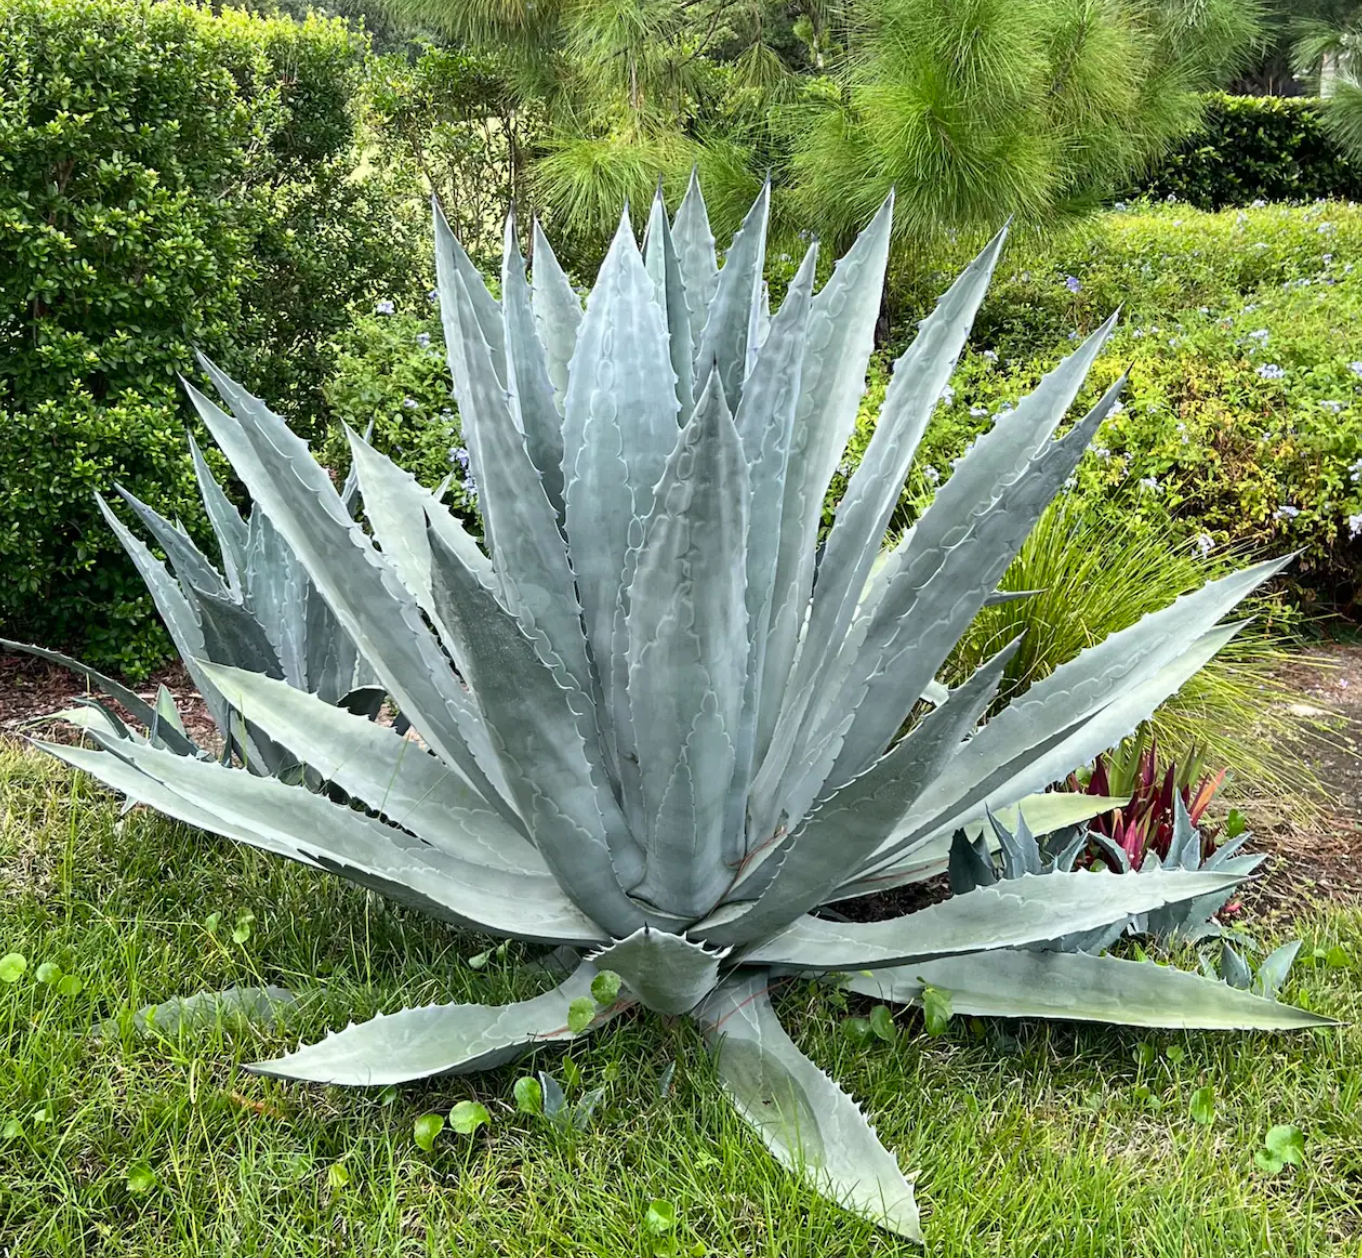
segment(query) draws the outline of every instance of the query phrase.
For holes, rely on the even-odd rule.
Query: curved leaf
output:
[[[544,861],[533,846],[497,814],[457,770],[388,727],[331,705],[285,684],[254,673],[205,664],[204,669],[247,719],[332,783],[395,823],[453,856],[515,873],[546,874]]]
[[[702,916],[716,904],[733,877],[724,860],[724,827],[747,668],[748,642],[744,600],[748,494],[747,464],[716,373],[712,373],[693,417],[681,432],[658,485],[629,592],[628,633],[628,691],[643,804],[646,874],[636,894],[684,917]]]
[[[590,956],[589,960],[600,970],[614,971],[647,1008],[665,1014],[674,1015],[688,1012],[717,985],[720,962],[726,953],[710,951],[677,935],[645,927]]]
[[[977,890],[900,917],[870,923],[842,922],[805,916],[778,935],[755,946],[743,958],[748,963],[826,970],[869,968],[953,954],[1044,944],[1069,935],[1121,921],[1129,916],[1233,886],[1241,879],[1232,874],[1159,870],[1139,877],[1087,872],[1028,875]],[[705,930],[701,924],[694,932],[709,941],[725,941],[725,933]]]
[[[552,877],[509,872],[455,857],[381,821],[304,789],[222,766],[95,734],[112,755],[63,745],[37,744],[44,750],[134,798],[179,819],[234,840],[342,874],[347,878],[445,919],[510,937],[570,944],[601,943],[605,932],[570,903]]]
[[[455,764],[510,824],[524,826],[493,777],[498,772],[478,712],[422,618],[417,602],[345,509],[328,476],[283,421],[203,358],[214,384],[237,412],[229,416],[186,382],[192,402],[258,504],[298,558],[310,578],[401,709],[441,757]]]
[[[255,1074],[350,1086],[382,1086],[451,1073],[466,1073],[502,1065],[545,1043],[568,1043],[580,1037],[568,1029],[568,1008],[573,1000],[589,993],[595,968],[584,962],[562,985],[540,996],[500,1006],[449,1004],[407,1009],[354,1024],[285,1056],[247,1066]]]
[[[626,935],[644,922],[643,912],[623,891],[613,862],[634,845],[619,806],[588,754],[590,709],[584,695],[570,689],[570,678],[557,679],[513,617],[433,532],[431,538],[433,595],[437,613],[451,633],[459,669],[481,705],[493,751],[501,765],[510,795],[525,820],[535,843],[568,898],[614,935]]]
[[[703,1028],[723,1086],[740,1114],[750,1123],[779,1162],[808,1179],[819,1192],[854,1213],[916,1242],[922,1239],[912,1184],[905,1178],[895,1158],[881,1144],[855,1103],[795,1046],[778,1022],[767,993],[769,980],[765,971],[741,971],[722,985],[693,1015]]]
[[[502,308],[507,367],[506,385],[512,411],[517,416],[529,458],[540,477],[544,491],[559,520],[563,514],[561,414],[556,401],[543,346],[536,331],[530,287],[515,234],[514,206],[507,218],[502,275]]]
[[[859,994],[903,1004],[919,1002],[924,984],[949,992],[954,1012],[983,1016],[1053,1018],[1161,1028],[1279,1030],[1334,1025],[1330,1018],[1278,1003],[1199,975],[1155,964],[1081,953],[1003,950],[928,961],[851,976],[844,985]]]

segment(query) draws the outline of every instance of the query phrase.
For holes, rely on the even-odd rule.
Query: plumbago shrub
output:
[[[1354,605],[1362,563],[1362,215],[1356,206],[1321,204],[1205,214],[1175,206],[1110,216],[1094,236],[1044,250],[1020,248],[999,271],[998,294],[985,303],[970,347],[929,431],[901,507],[903,524],[919,511],[974,437],[1005,411],[1099,321],[1098,312],[1123,303],[1123,321],[1091,374],[1088,400],[1128,368],[1128,389],[1067,489],[1087,513],[1155,531],[1207,553],[1237,546],[1264,553],[1301,548],[1287,591],[1305,609]],[[883,372],[873,378],[843,472],[855,468],[885,384]]]
[[[350,469],[351,453],[345,427],[363,434],[372,423],[371,444],[416,478],[429,489],[453,475],[444,501],[458,514],[470,520],[476,517],[476,487],[468,471],[469,462],[450,385],[436,305],[429,296],[419,305],[384,299],[375,304],[373,313],[357,319],[337,341],[333,371],[324,388],[332,422],[318,457],[339,477]]]
[[[205,530],[183,434],[193,415],[177,392],[176,373],[193,373],[193,347],[213,352],[305,419],[321,379],[314,360],[319,327],[328,338],[373,264],[388,267],[401,242],[369,192],[338,175],[352,149],[354,123],[348,104],[366,45],[342,22],[257,17],[229,8],[219,14],[175,0],[14,0],[0,9],[0,484],[0,623],[8,635],[81,645],[91,661],[138,672],[156,661],[168,646],[140,581],[96,509],[93,494],[118,482],[203,538]]]

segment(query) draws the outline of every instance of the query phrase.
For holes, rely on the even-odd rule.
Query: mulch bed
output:
[[[27,734],[53,741],[77,742],[80,732],[58,721],[41,720],[85,697],[98,697],[126,721],[132,717],[121,705],[102,696],[86,679],[60,666],[34,656],[0,653],[0,736],[22,737]],[[176,661],[139,683],[123,682],[141,698],[154,703],[160,685],[164,685],[174,698],[188,734],[197,741],[210,745],[216,741],[216,728],[182,664]]]

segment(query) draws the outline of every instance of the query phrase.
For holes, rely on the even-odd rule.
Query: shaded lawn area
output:
[[[570,1139],[513,1110],[512,1085],[524,1067],[409,1086],[394,1095],[283,1084],[247,1075],[240,1066],[382,1009],[449,999],[497,1002],[532,994],[537,980],[515,968],[534,951],[515,947],[478,970],[466,962],[487,943],[394,908],[353,887],[137,811],[122,820],[110,797],[34,754],[0,742],[0,953],[24,953],[28,970],[0,994],[0,1250],[9,1258],[79,1255],[648,1255],[655,1251],[643,1219],[655,1198],[675,1204],[681,1253],[803,1258],[923,1252],[838,1211],[779,1169],[723,1100],[693,1028],[649,1016],[621,1019],[587,1046],[536,1060],[579,1090],[606,1088],[590,1130]],[[1353,1024],[1289,1037],[1130,1032],[1062,1025],[953,1022],[946,1037],[927,1038],[915,1013],[900,1013],[897,1043],[856,1050],[842,1033],[835,999],[802,983],[788,988],[781,1009],[801,1046],[857,1096],[919,1186],[930,1255],[1334,1255],[1362,1253],[1362,909],[1337,905],[1308,910],[1298,927],[1310,948],[1342,946],[1349,965],[1297,967],[1285,996]],[[296,1016],[295,1032],[235,1026],[148,1041],[129,1028],[92,1036],[100,1021],[181,993],[260,981],[322,989]],[[471,1138],[445,1129],[428,1154],[413,1141],[414,1119],[465,1099],[482,1101],[494,1121]],[[1305,1165],[1268,1175],[1252,1156],[1273,1124],[1296,1124],[1305,1134]],[[1203,1127],[1189,1115],[1192,1092],[1208,1085],[1216,1096],[1214,1123]],[[35,978],[44,961],[84,981],[74,996]],[[241,915],[254,914],[245,943],[231,939]],[[657,1084],[675,1061],[674,1088],[664,1098]]]

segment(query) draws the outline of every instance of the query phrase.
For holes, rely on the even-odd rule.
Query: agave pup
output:
[[[262,674],[203,665],[213,683],[254,726],[366,808],[97,729],[104,750],[48,748],[131,797],[198,826],[330,871],[484,933],[572,948],[581,963],[557,989],[511,1006],[437,1005],[383,1015],[253,1068],[271,1076],[378,1086],[500,1064],[536,1046],[590,1034],[627,1006],[692,1017],[703,1027],[727,1092],[773,1153],[842,1205],[910,1238],[920,1234],[912,1186],[851,1099],[800,1053],[776,1019],[769,993],[778,974],[872,972],[876,991],[913,1001],[925,981],[950,991],[960,1010],[1101,1019],[1154,1026],[1295,1028],[1322,1019],[1204,977],[1119,959],[1046,951],[1046,944],[1218,891],[1238,880],[1225,871],[1059,872],[987,886],[900,918],[859,925],[819,915],[820,906],[944,869],[952,834],[994,812],[1039,834],[1077,823],[1114,802],[1044,790],[1129,732],[1237,632],[1220,618],[1282,565],[1272,562],[1223,578],[1084,652],[982,725],[1010,647],[949,694],[933,678],[1116,401],[1120,384],[1055,438],[1112,326],[1105,324],[969,451],[919,521],[881,563],[876,557],[915,450],[964,343],[1003,242],[996,238],[953,285],[898,362],[872,440],[819,549],[821,508],[862,397],[891,235],[887,203],[817,293],[812,248],[772,316],[762,278],[769,193],[762,191],[720,266],[695,181],[673,219],[655,202],[642,251],[624,218],[584,308],[536,226],[531,283],[510,224],[498,301],[436,213],[439,295],[453,384],[480,492],[485,534],[477,540],[427,491],[356,436],[350,437],[370,534],[354,523],[325,472],[276,414],[205,362],[226,409],[189,389],[211,434],[420,739],[419,743]],[[575,1016],[601,970],[622,978],[622,996],[585,1025]]]

